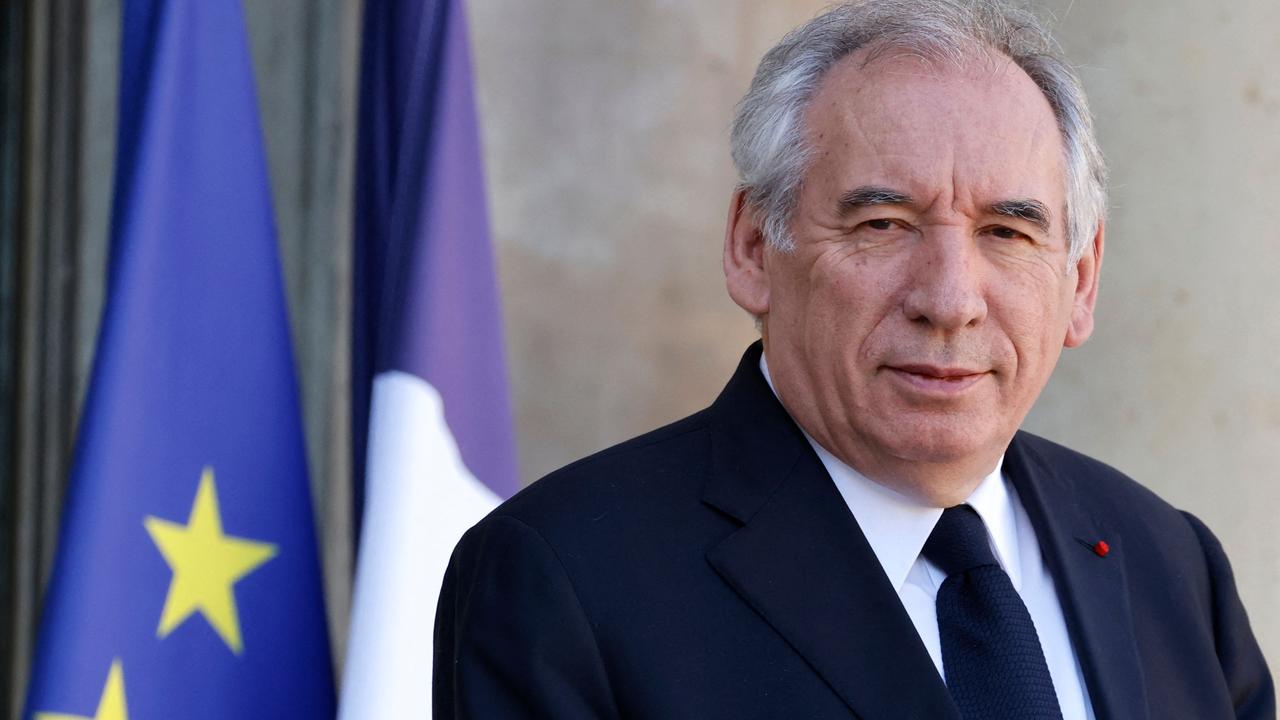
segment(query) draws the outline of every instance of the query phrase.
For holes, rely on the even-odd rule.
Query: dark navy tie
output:
[[[964,720],[1061,720],[1062,715],[1040,642],[1029,612],[991,551],[986,528],[979,514],[967,504],[946,509],[922,550],[922,555],[948,574],[937,594],[937,612],[946,684]]]

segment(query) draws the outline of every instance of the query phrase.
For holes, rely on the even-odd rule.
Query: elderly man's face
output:
[[[960,503],[994,465],[1048,379],[1062,348],[1082,343],[1090,333],[1101,245],[1100,232],[1078,266],[1068,267],[1062,139],[1050,107],[1030,78],[1008,60],[974,56],[964,69],[928,65],[916,57],[886,56],[865,66],[860,52],[830,70],[806,114],[807,128],[815,153],[804,180],[791,226],[796,248],[790,254],[763,247],[752,211],[735,201],[726,247],[726,269],[731,296],[762,319],[766,356],[774,384],[789,412],[819,443],[873,479],[939,506]]]

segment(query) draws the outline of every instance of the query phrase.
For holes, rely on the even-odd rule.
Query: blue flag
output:
[[[44,604],[26,718],[320,718],[334,714],[334,690],[293,362],[262,141],[240,0],[127,0],[124,12],[119,136],[107,300],[66,498],[56,562]]]

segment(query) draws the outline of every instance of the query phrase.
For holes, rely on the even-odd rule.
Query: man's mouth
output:
[[[903,364],[884,366],[897,378],[915,390],[929,394],[953,395],[971,387],[992,371],[967,367],[937,366],[926,364]]]

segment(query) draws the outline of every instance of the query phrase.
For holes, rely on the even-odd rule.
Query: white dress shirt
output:
[[[871,480],[834,456],[805,433],[855,518],[907,612],[940,675],[945,678],[936,610],[936,595],[947,574],[919,554],[942,513],[942,508],[928,506]],[[1001,473],[1002,457],[966,501],[981,517],[988,529],[993,552],[1029,611],[1041,643],[1064,720],[1095,720],[1078,658],[1070,640],[1052,577],[1043,561],[1035,531],[1014,490]],[[762,354],[760,368],[772,390],[773,384]]]

